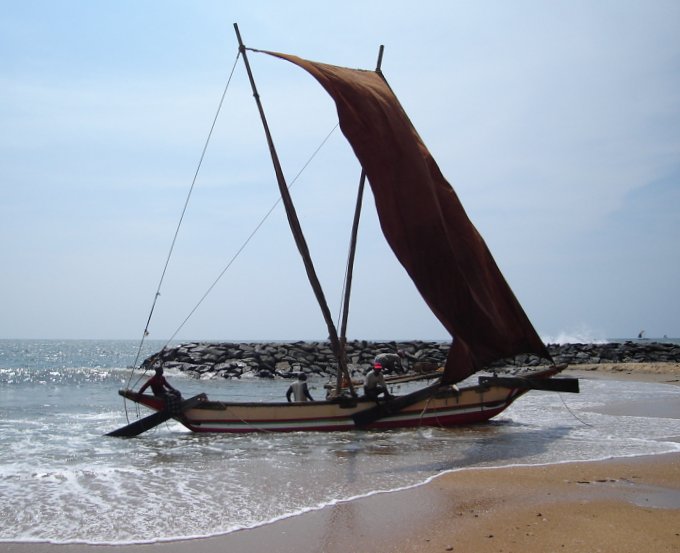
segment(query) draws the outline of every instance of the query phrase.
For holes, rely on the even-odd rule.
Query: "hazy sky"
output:
[[[373,69],[380,43],[385,45],[383,72],[473,220],[540,335],[547,340],[580,333],[589,338],[632,337],[643,329],[652,337],[680,335],[680,3],[659,1],[341,1],[61,1],[1,0],[0,23],[0,338],[138,338],[142,333],[171,242],[209,128],[238,51],[232,23],[238,22],[247,46],[282,51],[333,64]],[[255,106],[239,61],[177,242],[150,327],[151,338],[169,338],[275,202],[277,190]],[[323,339],[327,334],[279,205],[177,336],[182,339]],[[428,310],[381,238],[370,191],[365,200],[348,337],[378,339],[448,339],[446,332]],[[337,313],[359,168],[337,129],[291,189],[332,311]],[[292,180],[336,123],[332,102],[312,79],[292,65],[252,53],[251,61],[288,180]]]

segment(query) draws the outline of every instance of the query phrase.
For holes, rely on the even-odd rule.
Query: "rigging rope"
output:
[[[577,416],[567,404],[562,396],[562,394],[557,394],[559,395],[563,405],[565,408],[572,416],[574,418],[579,422],[588,427],[593,427],[593,425],[583,420]]]
[[[227,271],[246,247],[254,236],[259,230],[267,219],[282,200],[280,195],[274,203],[257,224],[253,230],[231,258],[226,265],[182,322],[165,344],[163,348],[167,347],[197,310],[203,302],[212,291]],[[325,137],[311,155],[296,175],[287,186],[290,190],[292,187],[338,127],[340,123],[336,123],[329,133]]]
[[[226,85],[219,102],[218,107],[205,143],[186,199],[181,214],[164,266],[138,349],[127,385],[128,389],[135,370],[139,362],[145,338],[149,335],[149,327],[167,270],[188,205],[193,190],[210,140],[236,67],[240,55],[240,51],[237,55]],[[169,345],[212,291],[227,271],[239,256],[270,215],[281,201],[280,196],[265,214],[225,266],[178,327],[162,347],[163,350]],[[292,187],[333,134],[340,124],[336,123],[321,142],[288,185],[289,190]],[[139,377],[134,386],[142,379],[146,370]]]
[[[227,92],[236,68],[240,54],[240,50],[237,54],[226,84],[222,94],[214,117],[203,147],[181,214],[171,243],[157,288],[137,352],[133,366],[133,369],[128,380],[128,387],[133,375],[134,369],[138,364],[144,342],[149,333],[149,327],[152,317],[169,264],[188,205],[211,138]]]

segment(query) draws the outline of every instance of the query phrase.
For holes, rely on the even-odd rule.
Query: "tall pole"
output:
[[[342,314],[340,332],[340,342],[342,349],[342,353],[346,358],[346,335],[349,311],[350,299],[357,239],[358,230],[362,206],[363,194],[365,185],[366,175],[365,170],[362,168],[360,177],[350,242],[350,248],[348,256],[345,281]],[[376,68],[376,72],[380,73],[384,49],[384,45],[380,45]],[[341,389],[342,382],[341,373],[338,371],[337,380],[337,391]]]
[[[282,201],[284,205],[287,217],[295,242],[303,260],[307,275],[320,307],[328,329],[328,333],[331,346],[338,361],[340,371],[351,381],[343,349],[319,280],[315,270],[307,244],[294,206],[288,188],[268,124],[247,56],[246,49],[239,32],[238,25],[234,22],[234,27],[239,45],[239,50],[242,55],[252,90],[260,115],[267,141]]]

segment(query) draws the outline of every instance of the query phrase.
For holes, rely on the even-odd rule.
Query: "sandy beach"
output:
[[[672,454],[542,466],[465,470],[441,475],[427,484],[403,491],[381,494],[343,503],[260,527],[213,538],[143,545],[102,546],[1,543],[0,551],[16,553],[88,553],[105,551],[111,553],[198,553],[227,550],[231,553],[269,551],[302,553],[309,552],[343,553],[352,552],[510,552],[543,553],[551,551],[586,552],[680,552],[680,456],[679,452]],[[568,370],[566,374],[585,378],[623,378],[679,385],[680,381],[680,364],[657,363],[583,366]],[[662,405],[612,405],[612,414],[680,418],[680,398]]]

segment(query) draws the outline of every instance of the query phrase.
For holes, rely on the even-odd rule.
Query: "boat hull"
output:
[[[358,429],[352,416],[375,406],[375,402],[364,398],[358,400],[322,401],[298,403],[279,402],[273,403],[232,403],[205,400],[175,418],[193,432],[210,433],[293,432],[298,431],[345,431]],[[432,396],[372,422],[360,429],[388,429],[430,426],[437,427],[449,427],[484,422],[498,415],[528,390],[527,389],[487,384],[458,389],[453,387],[442,388]],[[163,400],[147,395],[141,395],[128,390],[121,390],[120,395],[155,410],[163,410]],[[546,378],[558,371],[551,369],[532,375],[533,378]]]

